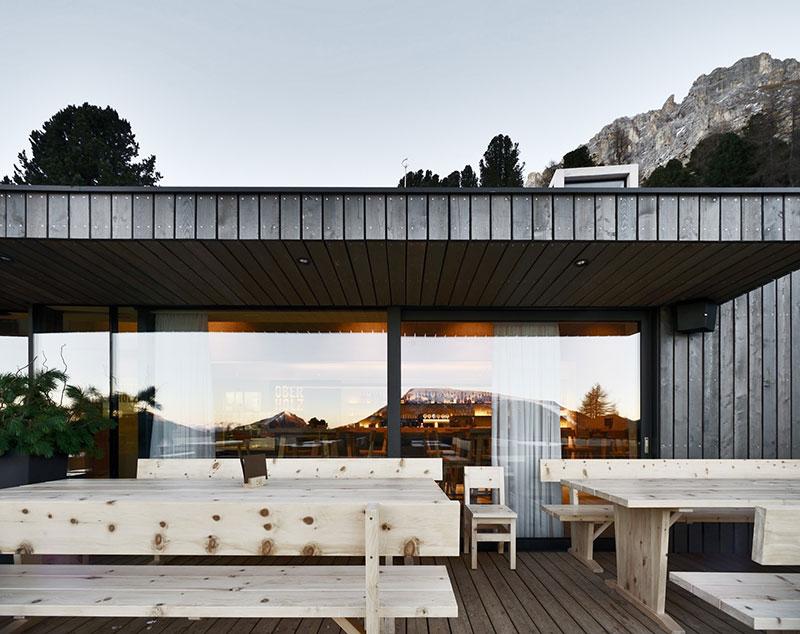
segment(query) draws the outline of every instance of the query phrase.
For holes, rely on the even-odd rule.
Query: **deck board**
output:
[[[615,561],[613,553],[597,552],[597,558],[606,571],[601,575],[591,574],[569,555],[555,552],[521,552],[518,556],[518,570],[511,571],[504,557],[494,552],[480,552],[478,570],[471,571],[468,556],[458,558],[424,558],[421,563],[446,565],[450,573],[459,607],[459,617],[450,619],[397,619],[397,634],[485,634],[603,632],[642,634],[659,631],[657,626],[607,586],[605,580],[613,577]],[[68,632],[130,634],[222,633],[227,634],[338,634],[342,631],[329,619],[206,619],[199,621],[176,619],[45,618],[31,620],[15,631],[36,634],[64,634]],[[742,624],[670,583],[667,594],[667,611],[689,632],[749,632]],[[670,570],[743,571],[760,569],[748,559],[717,555],[670,555]],[[265,559],[246,557],[178,557],[169,559],[171,563],[233,565],[263,563],[276,565],[320,563],[320,559],[280,557]],[[110,564],[149,562],[147,557],[96,557],[93,561]],[[360,564],[360,557],[322,559],[325,564]],[[0,619],[0,630],[9,623],[9,619]]]

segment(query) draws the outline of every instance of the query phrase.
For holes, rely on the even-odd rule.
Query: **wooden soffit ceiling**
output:
[[[505,240],[183,240],[0,238],[0,310],[24,309],[31,304],[169,306],[380,307],[384,306],[534,308],[599,308],[652,307],[705,297],[721,303],[800,267],[800,242],[728,242],[551,240],[542,242]]]

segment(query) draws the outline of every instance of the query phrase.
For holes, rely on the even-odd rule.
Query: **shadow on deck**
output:
[[[478,570],[470,570],[467,556],[456,559],[423,559],[423,563],[447,564],[459,603],[459,617],[455,619],[410,619],[397,621],[397,634],[474,634],[608,632],[658,632],[657,625],[604,584],[614,571],[614,553],[598,553],[597,558],[607,571],[601,575],[592,574],[565,552],[519,552],[517,571],[509,570],[507,560],[495,553],[480,552]],[[340,628],[329,619],[208,619],[198,621],[172,619],[47,618],[27,620],[13,631],[40,634],[111,632],[118,634],[175,632],[249,634],[305,634],[340,633]],[[667,595],[667,612],[689,632],[748,632],[748,628],[670,583]],[[760,568],[747,559],[718,555],[670,555],[670,570],[746,571]],[[219,557],[215,558],[170,558],[166,563],[241,565],[254,562],[254,558]],[[269,564],[303,563],[304,558],[275,558],[262,560]],[[132,558],[91,558],[98,563],[134,563]],[[323,563],[362,563],[362,558],[324,558]],[[8,619],[0,619],[0,631],[12,622]]]

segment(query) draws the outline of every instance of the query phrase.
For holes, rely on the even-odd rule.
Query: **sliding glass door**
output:
[[[132,476],[136,457],[173,458],[234,457],[246,453],[263,453],[271,457],[305,457],[309,458],[387,456],[386,409],[386,321],[384,312],[318,312],[156,310],[139,315],[139,327],[135,332],[118,332],[113,336],[115,385],[120,402],[120,476]]]
[[[518,530],[519,537],[557,537],[561,526],[540,510],[540,504],[560,501],[562,494],[558,486],[540,482],[538,467],[541,458],[626,458],[639,456],[640,392],[640,326],[635,322],[532,321],[434,321],[404,322],[402,332],[402,384],[401,415],[403,456],[441,456],[445,466],[445,490],[453,497],[463,497],[463,466],[496,464],[505,467],[507,503],[519,513]]]

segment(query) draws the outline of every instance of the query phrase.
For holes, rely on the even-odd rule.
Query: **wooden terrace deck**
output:
[[[509,570],[507,560],[494,553],[480,552],[478,570],[469,570],[468,557],[429,560],[422,563],[440,563],[448,566],[459,603],[459,619],[419,619],[397,620],[397,632],[401,634],[511,634],[546,633],[659,632],[656,624],[620,597],[604,583],[614,571],[614,553],[598,553],[597,558],[607,571],[601,575],[592,574],[572,557],[563,552],[519,552],[517,571]],[[337,634],[342,631],[330,619],[209,619],[198,621],[171,619],[46,618],[31,621],[14,631],[35,634],[64,634],[68,632],[131,634],[189,633],[272,634]],[[752,631],[741,624],[670,583],[667,596],[667,611],[690,633]],[[670,570],[759,570],[749,559],[718,555],[670,555]],[[193,564],[253,564],[254,558],[220,557],[175,557],[167,562]],[[260,560],[269,565],[301,564],[306,558],[273,557]],[[91,561],[100,563],[131,562],[131,558],[93,557]],[[323,558],[323,563],[363,563],[363,557],[343,559]],[[12,622],[0,618],[0,631]]]

